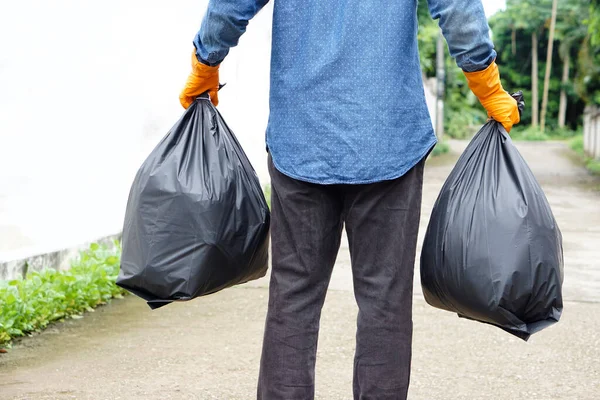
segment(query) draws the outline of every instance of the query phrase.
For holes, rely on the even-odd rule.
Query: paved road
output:
[[[175,304],[151,313],[142,301],[132,296],[112,303],[81,319],[55,325],[40,335],[18,342],[10,353],[0,356],[0,399],[235,399],[253,399],[267,298],[267,279],[258,281],[185,304]],[[423,300],[417,283],[415,294],[414,322],[415,332],[412,379],[409,398],[417,400],[456,399],[553,399],[594,400],[600,398],[600,267],[600,183],[571,161],[565,146],[559,143],[522,143],[519,148],[544,187],[564,236],[565,262],[565,311],[560,323],[535,335],[526,344],[496,328],[460,319],[453,314],[430,308]],[[317,398],[326,400],[351,399],[351,377],[356,309],[352,293],[347,243],[343,243],[323,313],[317,371]],[[465,142],[452,142],[453,154],[429,162],[425,179],[422,233],[440,187]]]

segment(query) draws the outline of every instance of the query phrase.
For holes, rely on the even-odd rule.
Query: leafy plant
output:
[[[582,134],[582,133],[581,129],[576,130],[572,130],[567,128],[556,128],[554,129],[546,132],[549,136],[550,138],[555,139],[571,139],[578,136]]]
[[[584,145],[583,136],[581,135],[574,138],[570,141],[570,148],[583,157],[584,153]]]
[[[8,343],[11,339],[44,329],[51,323],[69,317],[75,317],[100,305],[105,304],[113,298],[120,298],[127,292],[114,284],[119,271],[121,248],[116,241],[114,247],[103,245],[93,244],[76,259],[68,271],[59,271],[48,269],[41,272],[29,273],[25,279],[8,281],[0,281],[0,345]]]
[[[557,128],[543,132],[539,128],[530,126],[517,125],[511,130],[510,135],[513,140],[535,141],[556,140],[572,139],[581,135],[581,130],[573,130],[566,128]]]
[[[269,208],[270,210],[271,206],[271,188],[270,184],[268,184],[264,186],[263,190],[266,201]]]
[[[600,176],[600,160],[588,160],[586,164],[587,169],[593,174],[596,175]]]
[[[539,128],[530,126],[523,129],[519,129],[515,127],[511,132],[510,136],[513,140],[536,141],[544,141],[550,139],[550,138],[546,133],[542,132]]]
[[[570,140],[570,148],[579,155],[580,158],[586,167],[592,174],[600,176],[600,159],[593,159],[585,155],[584,150],[583,136],[580,134]]]
[[[450,148],[449,144],[448,143],[443,141],[439,141],[433,149],[431,153],[432,156],[438,156],[449,152]]]

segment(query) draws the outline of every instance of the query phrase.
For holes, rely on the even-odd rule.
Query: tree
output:
[[[575,0],[563,0],[559,5],[556,27],[556,38],[560,41],[559,50],[559,55],[563,62],[558,119],[558,128],[565,128],[569,92],[572,92],[570,78],[571,65],[573,57],[571,53],[573,49],[581,46],[588,33],[586,26],[579,22],[588,15],[589,9],[589,5],[587,1]]]
[[[505,13],[509,21],[512,21],[511,36],[511,43],[516,43],[517,31],[522,31],[531,36],[531,121],[533,126],[537,126],[539,119],[539,91],[538,84],[539,80],[538,59],[539,34],[543,29],[546,21],[550,15],[549,10],[546,6],[550,4],[548,0],[507,0],[507,5]],[[516,48],[516,44],[511,44],[511,48]],[[513,57],[517,52],[513,51]]]
[[[582,19],[588,29],[588,35],[581,44],[577,56],[577,61],[578,71],[575,77],[575,92],[588,104],[600,105],[600,0],[586,0],[585,2],[588,6],[588,17]]]
[[[590,38],[590,44],[593,46],[600,46],[600,0],[592,0],[591,2],[587,0],[583,3],[589,3],[589,18],[587,22]]]
[[[567,103],[567,98],[566,87],[569,81],[569,74],[571,58],[568,49],[563,50],[563,71],[561,85],[560,101],[559,105],[558,126],[560,128],[564,128],[565,124],[566,117]]]
[[[490,20],[495,45],[498,52],[498,60],[504,87],[512,91],[523,89],[528,107],[522,115],[521,126],[525,124],[539,125],[539,116],[543,81],[539,82],[538,73],[545,70],[547,66],[546,57],[538,60],[538,53],[547,54],[552,4],[552,0],[508,0],[506,9],[494,15]],[[584,77],[579,59],[595,54],[594,51],[588,51],[586,56],[582,57],[583,43],[587,33],[586,27],[583,23],[587,18],[587,10],[589,6],[589,0],[559,0],[555,32],[553,43],[556,51],[552,51],[554,66],[550,71],[548,83],[546,87],[548,91],[546,107],[545,128],[555,128],[559,119],[562,125],[576,127],[581,121],[581,114],[584,104],[579,94],[589,91],[590,82],[595,80],[590,78],[596,75],[591,61],[585,63],[588,72]],[[559,58],[563,68],[556,68]],[[517,51],[513,54],[513,41]],[[562,97],[562,106],[558,100]]]
[[[520,126],[538,122],[543,91],[547,92],[545,104],[544,127],[551,132],[557,125],[574,128],[582,122],[582,112],[586,103],[600,104],[600,0],[558,0],[554,39],[549,42],[553,0],[507,0],[507,7],[490,18],[489,22],[495,47],[503,85],[509,91],[523,90],[528,106],[523,113]],[[462,73],[455,65],[446,51],[446,78],[444,94],[445,112],[445,133],[452,137],[468,138],[487,117],[467,86]],[[439,31],[436,23],[431,20],[424,0],[419,0],[419,50],[424,74],[429,77],[436,76],[436,41]],[[539,83],[539,73],[548,69],[547,57],[538,60],[538,53],[547,54],[551,42],[555,48],[550,53],[550,73]],[[544,90],[537,93],[543,83]],[[557,68],[559,61],[562,68]]]
[[[593,104],[600,105],[600,49],[592,44],[592,38],[588,35],[581,45],[578,54],[577,66],[578,70],[575,79],[575,85],[576,93],[588,104]]]
[[[541,122],[540,126],[542,133],[545,129],[546,121],[546,116],[548,101],[548,96],[550,80],[550,76],[552,67],[552,60],[554,39],[556,22],[557,10],[558,4],[558,0],[553,0],[552,7],[551,19],[548,43],[547,50],[546,65],[546,69],[544,81],[544,87],[542,105],[541,118]]]
[[[537,29],[534,29],[531,34],[532,57],[531,78],[532,84],[531,88],[532,94],[532,100],[531,104],[532,110],[532,126],[537,127],[539,123],[539,97],[538,81],[539,83],[538,75],[539,71],[538,66],[538,34]]]

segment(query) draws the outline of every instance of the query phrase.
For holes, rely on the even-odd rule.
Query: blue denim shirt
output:
[[[267,144],[276,169],[293,178],[320,184],[360,184],[392,179],[402,176],[425,156],[436,142],[425,99],[417,45],[417,0],[397,0],[393,2],[361,0],[274,0],[270,92],[270,113],[267,131]],[[452,56],[464,71],[484,70],[496,57],[489,35],[489,29],[481,0],[428,0],[430,12],[434,19],[438,19]],[[249,21],[269,0],[210,0],[201,28],[194,41],[198,58],[211,65],[219,64],[245,31]]]

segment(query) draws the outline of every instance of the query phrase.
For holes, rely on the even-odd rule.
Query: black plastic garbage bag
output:
[[[422,288],[426,301],[432,306],[457,313],[459,316],[495,325],[525,340],[532,334],[558,321],[563,308],[562,297],[563,267],[562,236],[543,192],[531,171],[502,126],[491,120],[478,132],[460,158],[444,185],[434,206],[422,249],[420,272]]]
[[[258,178],[237,140],[207,96],[203,95],[189,107],[182,117],[151,153],[137,173],[130,192],[123,231],[121,269],[116,284],[145,299],[153,310],[177,300],[188,300],[264,276],[267,272],[270,214]]]

